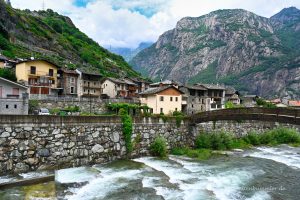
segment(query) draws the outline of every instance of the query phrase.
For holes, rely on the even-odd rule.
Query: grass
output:
[[[174,148],[171,150],[171,154],[176,155],[183,155],[201,160],[206,160],[211,158],[215,154],[216,154],[215,150],[222,150],[243,149],[247,149],[256,146],[265,145],[270,146],[274,146],[282,144],[288,144],[292,146],[296,147],[300,146],[300,133],[294,129],[284,128],[278,128],[276,129],[270,130],[260,134],[253,132],[248,133],[247,135],[240,138],[236,138],[230,133],[223,132],[205,133],[200,133],[195,141],[195,149],[187,148],[188,147],[180,148]]]

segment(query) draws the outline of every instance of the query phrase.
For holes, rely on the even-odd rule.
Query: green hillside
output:
[[[101,73],[105,76],[112,76],[114,77],[123,76],[137,77],[141,75],[134,71],[131,67],[121,56],[114,54],[105,49],[79,30],[68,17],[62,16],[52,10],[42,11],[37,11],[21,10],[15,9],[5,4],[3,0],[0,0],[0,52],[4,55],[10,58],[27,58],[31,57],[47,59],[61,66],[64,66],[70,68],[83,68],[89,71],[96,71]]]

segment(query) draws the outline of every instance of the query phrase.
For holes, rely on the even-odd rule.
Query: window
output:
[[[6,105],[6,109],[9,109],[9,105]]]
[[[31,66],[30,69],[30,74],[36,74],[36,67],[35,66]]]
[[[17,109],[17,104],[16,105],[15,103],[14,108]]]
[[[160,108],[160,113],[163,113],[163,108]]]
[[[192,109],[194,107],[192,103]]]
[[[88,82],[88,86],[90,86],[90,82]]]
[[[86,81],[84,81],[84,84],[86,84]]]
[[[175,108],[175,111],[178,111],[178,108]]]
[[[177,102],[178,101],[178,97],[175,97],[175,101]]]
[[[49,69],[49,76],[53,77],[54,73],[53,69]]]
[[[92,91],[95,93],[96,93],[96,90]]]
[[[55,80],[52,80],[52,84],[55,84]]]
[[[74,83],[75,82],[75,78],[71,77],[70,80],[71,83]]]
[[[73,94],[74,94],[74,87],[71,87],[70,90],[71,90],[70,93]]]
[[[164,101],[164,97],[162,96],[160,96],[160,101]]]
[[[95,85],[98,83],[94,82],[94,86]]]
[[[170,101],[173,101],[173,97],[170,97]]]

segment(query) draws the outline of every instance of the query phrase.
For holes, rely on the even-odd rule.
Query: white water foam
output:
[[[17,180],[17,179],[12,177],[6,176],[1,176],[0,179],[0,185],[2,183],[6,183]]]
[[[76,168],[72,168],[59,170],[55,172],[55,181],[61,183],[78,183],[90,181],[92,179],[96,178],[99,173],[99,171],[95,170],[93,171],[90,169],[86,167],[80,167]]]
[[[153,187],[156,191],[157,195],[162,195],[166,199],[209,199],[214,198],[224,200],[241,199],[240,191],[241,187],[245,185],[256,176],[262,174],[263,172],[259,170],[249,168],[245,169],[233,168],[227,171],[222,171],[222,167],[219,172],[213,171],[210,173],[210,166],[206,166],[199,163],[197,168],[197,163],[181,159],[178,157],[171,157],[172,160],[181,164],[172,163],[167,161],[157,160],[149,157],[147,158],[143,158],[135,159],[135,161],[144,163],[144,164],[149,166],[158,171],[161,171],[170,178],[170,183],[177,185],[179,189],[176,189],[159,186],[156,183],[156,179],[146,178],[143,182],[143,187]]]
[[[290,147],[289,149],[274,148],[268,147],[257,147],[259,148],[255,148],[259,151],[252,153],[244,155],[247,156],[261,158],[272,160],[277,162],[282,163],[288,166],[295,168],[300,169],[300,156],[297,151],[298,150],[299,152],[299,149]]]
[[[33,178],[46,176],[50,174],[51,173],[46,171],[42,171],[40,172],[35,172],[23,173],[19,174],[22,178],[27,179]]]
[[[244,199],[247,200],[269,200],[273,199],[271,197],[267,192],[263,191],[259,191],[257,192],[250,198]]]
[[[92,180],[86,185],[81,188],[80,188],[74,190],[75,194],[65,197],[69,200],[83,200],[81,199],[87,200],[98,199],[103,198],[114,191],[115,191],[126,186],[128,181],[129,180],[133,180],[138,178],[139,176],[138,175],[143,171],[141,170],[125,170],[123,169],[119,171],[115,171],[110,169],[102,169],[101,172],[101,177],[96,178]],[[122,179],[125,181],[120,181]]]

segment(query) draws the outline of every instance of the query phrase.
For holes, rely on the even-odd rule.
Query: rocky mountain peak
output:
[[[268,96],[277,95],[284,96],[287,94],[300,95],[296,88],[300,88],[300,81],[292,81],[291,80],[295,78],[300,80],[299,69],[299,49],[299,34],[294,30],[298,30],[300,23],[293,23],[292,28],[282,28],[280,24],[276,26],[272,19],[259,16],[251,12],[240,9],[235,9],[231,10],[220,10],[198,17],[185,17],[178,22],[175,28],[164,33],[154,45],[140,52],[131,62],[134,67],[141,72],[146,73],[152,78],[161,79],[172,79],[184,83],[206,82],[209,83],[223,83],[234,86],[243,91],[248,92],[255,93],[261,96]],[[278,76],[283,79],[278,81]],[[294,13],[296,9],[292,9]]]
[[[270,18],[273,20],[280,21],[281,23],[285,23],[293,21],[298,20],[300,19],[300,10],[295,7],[288,7],[290,8],[285,8],[281,11],[275,15]]]

